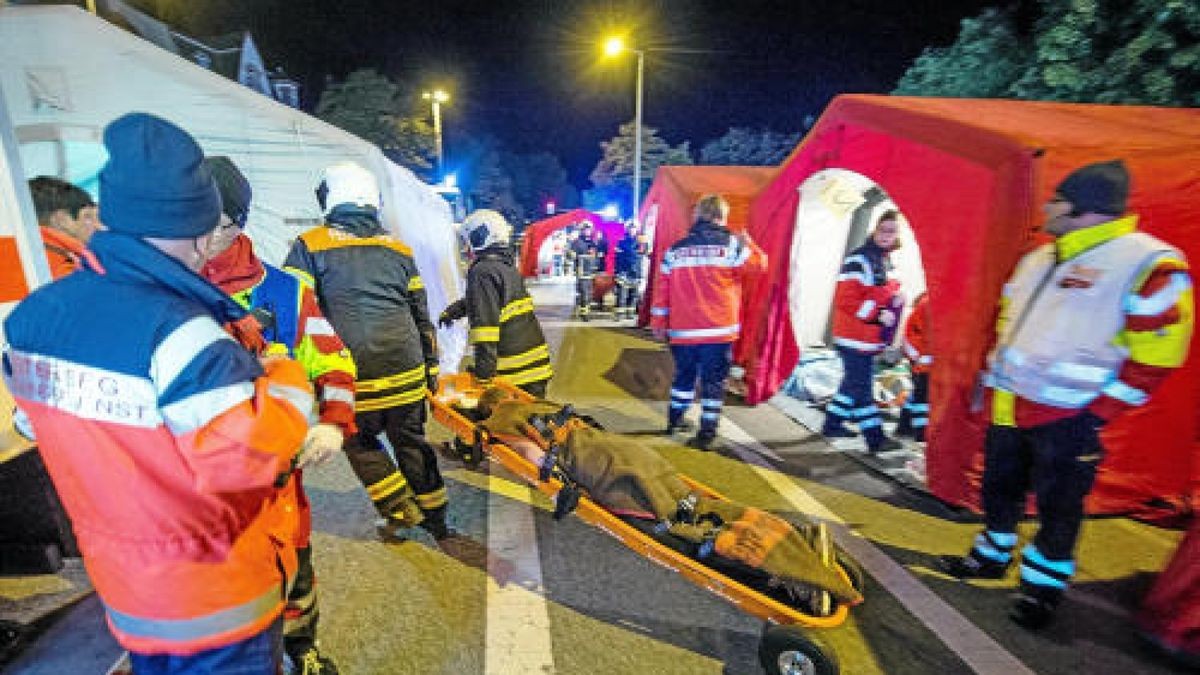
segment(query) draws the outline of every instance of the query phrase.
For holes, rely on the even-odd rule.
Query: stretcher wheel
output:
[[[793,625],[768,625],[763,634],[759,648],[759,656],[760,664],[768,675],[838,675],[840,668],[832,651],[798,627]]]

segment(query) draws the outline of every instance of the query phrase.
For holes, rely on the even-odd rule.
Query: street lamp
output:
[[[426,90],[421,97],[425,100],[431,101],[437,163],[437,177],[440,181],[443,171],[444,165],[441,116],[440,112],[441,108],[441,104],[448,102],[450,97],[447,92],[441,89],[437,89],[431,92]]]
[[[611,36],[605,40],[603,47],[604,55],[610,58],[614,58],[625,52],[633,52],[637,58],[637,66],[635,104],[634,175],[633,182],[633,220],[636,225],[639,219],[640,197],[640,183],[642,160],[641,148],[642,144],[642,111],[644,60],[644,50],[633,48],[627,45],[621,36]]]

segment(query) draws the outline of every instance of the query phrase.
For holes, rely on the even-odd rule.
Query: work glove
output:
[[[410,484],[406,484],[396,497],[400,500],[392,510],[388,518],[389,523],[394,526],[408,528],[415,527],[424,521],[425,517],[417,501],[415,493]]]
[[[438,318],[438,325],[443,328],[449,328],[456,320],[449,315],[449,308],[442,311]]]
[[[297,458],[296,466],[300,469],[321,464],[329,460],[333,455],[341,450],[344,442],[344,434],[340,427],[329,423],[319,423],[309,429]]]

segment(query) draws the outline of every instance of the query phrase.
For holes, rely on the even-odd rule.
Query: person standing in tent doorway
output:
[[[684,415],[694,400],[698,378],[700,383],[701,403],[700,429],[687,444],[700,450],[712,450],[715,443],[731,361],[732,343],[739,338],[743,283],[746,276],[763,272],[767,265],[766,255],[745,232],[731,233],[726,226],[729,210],[729,203],[719,195],[709,194],[699,200],[694,210],[695,222],[685,236],[666,251],[655,285],[651,313],[651,326],[656,338],[668,338],[675,365],[666,432],[670,434],[687,427]]]
[[[1012,563],[1017,540],[1016,525],[1025,512],[1027,491],[1035,491],[1040,528],[1021,553],[1019,590],[1009,616],[1021,626],[1035,630],[1049,624],[1075,570],[1074,551],[1084,512],[1084,500],[1091,488],[1104,451],[1099,435],[1108,421],[1144,403],[1168,375],[1185,361],[1193,328],[1193,290],[1186,260],[1180,250],[1137,230],[1137,215],[1125,215],[1130,178],[1122,161],[1116,160],[1083,166],[1067,176],[1044,207],[1044,230],[1055,238],[1023,257],[1005,286],[996,326],[996,340],[983,381],[990,391],[990,425],[986,436],[982,499],[986,525],[965,557],[945,556],[938,561],[945,572],[958,578],[1002,578]]]
[[[41,454],[78,537],[88,575],[105,607],[109,630],[130,655],[133,673],[236,673],[274,675],[280,669],[283,598],[298,566],[291,539],[299,523],[282,489],[308,434],[313,391],[300,364],[282,357],[255,358],[221,328],[251,319],[243,308],[196,273],[206,261],[209,242],[221,214],[220,196],[193,137],[169,122],[145,113],[130,113],[108,124],[102,137],[109,157],[100,174],[101,216],[110,231],[96,233],[89,245],[99,266],[87,266],[30,294],[6,319],[3,372],[15,401],[31,419]]]
[[[615,259],[616,308],[614,313],[617,320],[634,318],[637,311],[638,295],[642,274],[642,261],[646,253],[645,246],[638,236],[636,224],[632,222],[627,226],[625,235],[617,245]]]
[[[396,536],[396,529],[420,525],[440,541],[451,534],[446,522],[447,494],[434,451],[424,436],[427,394],[437,386],[438,360],[435,329],[429,318],[425,288],[409,247],[386,233],[380,221],[381,194],[373,173],[353,162],[342,162],[324,169],[316,193],[327,222],[300,235],[286,258],[285,267],[301,275],[316,291],[322,311],[351,351],[358,373],[355,404],[357,433],[348,440],[344,452],[384,521],[379,532],[386,540]],[[378,436],[385,434],[396,457],[393,462]]]
[[[851,252],[843,261],[835,292],[833,314],[833,340],[843,365],[844,375],[838,391],[826,408],[826,416],[822,432],[828,438],[852,437],[856,434],[844,425],[849,421],[856,422],[871,453],[900,449],[902,444],[884,434],[881,415],[873,396],[874,358],[886,348],[897,326],[903,303],[898,281],[891,277],[889,254],[899,247],[899,213],[888,209],[880,215],[866,243]]]
[[[928,293],[922,293],[915,301],[904,331],[903,345],[905,354],[909,361],[913,384],[912,391],[902,408],[896,434],[900,436],[908,435],[918,442],[925,442],[929,416],[929,374],[933,361],[929,346],[929,322]]]
[[[581,221],[578,225],[576,238],[572,241],[568,252],[571,260],[576,279],[576,308],[577,314],[581,320],[588,321],[592,304],[595,272],[596,268],[596,247],[592,231],[592,224],[588,221]]]
[[[98,207],[86,191],[68,182],[50,176],[38,176],[28,183],[52,277],[58,279],[78,269],[90,254],[85,247],[94,232],[103,228],[98,217]]]
[[[199,273],[253,314],[261,330],[234,331],[234,337],[255,355],[276,354],[298,360],[316,389],[320,422],[310,428],[294,472],[287,486],[301,522],[294,540],[300,566],[287,597],[284,613],[284,643],[285,671],[291,675],[336,675],[337,667],[317,649],[316,629],[319,616],[311,544],[311,509],[303,487],[303,468],[322,464],[342,449],[344,439],[354,432],[354,387],[355,367],[348,350],[321,313],[313,290],[297,277],[259,260],[250,239],[243,233],[253,196],[249,182],[228,157],[218,156],[204,160],[219,188],[223,212],[209,245],[210,258]]]
[[[439,317],[439,324],[446,327],[465,316],[470,321],[469,341],[474,347],[473,376],[485,388],[494,377],[504,380],[539,398],[544,398],[552,373],[549,349],[534,311],[533,302],[514,263],[510,241],[512,228],[499,212],[483,208],[469,215],[463,225],[464,236],[471,248],[473,259],[467,275],[466,296],[447,307]]]

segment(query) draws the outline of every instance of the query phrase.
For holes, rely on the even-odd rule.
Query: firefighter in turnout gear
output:
[[[467,274],[466,296],[446,308],[438,322],[445,327],[466,316],[470,324],[469,340],[474,349],[473,376],[485,385],[494,377],[503,379],[537,397],[544,397],[552,371],[548,346],[534,312],[533,302],[513,262],[513,255],[509,244],[512,228],[499,212],[483,209],[472,213],[464,223],[463,234],[471,249],[473,260]]]
[[[344,439],[354,433],[354,389],[355,367],[348,350],[321,313],[314,292],[297,277],[259,260],[248,237],[243,233],[252,197],[251,185],[228,157],[209,157],[205,161],[220,191],[223,214],[208,246],[211,257],[199,274],[220,288],[255,317],[261,331],[232,329],[233,336],[255,355],[280,354],[298,360],[313,383],[319,407],[319,423],[311,428],[287,489],[293,492],[300,522],[295,541],[299,566],[284,608],[284,647],[286,671],[294,675],[336,675],[337,667],[317,650],[316,631],[319,616],[311,542],[311,508],[303,487],[303,468],[325,462],[342,448]]]
[[[986,524],[966,556],[941,558],[943,571],[960,578],[1001,578],[1012,564],[1017,544],[1016,525],[1025,512],[1027,491],[1035,491],[1040,526],[1034,539],[1020,551],[1020,592],[1015,596],[1010,617],[1021,626],[1035,630],[1049,623],[1075,570],[1074,551],[1084,512],[1084,500],[1092,486],[1104,450],[1098,434],[1113,417],[1145,403],[1157,386],[1185,361],[1193,325],[1193,288],[1186,261],[1179,250],[1154,237],[1137,231],[1137,215],[1125,214],[1130,179],[1122,161],[1086,165],[1065,177],[1045,206],[1045,231],[1056,239],[1030,252],[1018,263],[1001,297],[995,343],[983,382],[990,390],[990,426],[986,437],[982,498]]]
[[[576,277],[576,308],[577,314],[581,320],[588,321],[594,294],[594,279],[597,267],[597,249],[593,234],[593,225],[587,221],[582,221],[574,239],[568,248],[568,255]]]
[[[316,193],[327,222],[300,235],[284,263],[314,286],[323,312],[350,350],[358,370],[356,386],[356,434],[346,442],[346,455],[379,513],[386,519],[387,537],[394,527],[423,526],[438,540],[450,534],[446,524],[447,494],[432,446],[425,440],[426,398],[438,375],[436,333],[428,314],[425,289],[410,248],[383,230],[379,214],[381,197],[374,175],[360,166],[347,162],[330,166],[324,171]],[[384,433],[397,459],[394,463],[378,438]]]
[[[632,223],[628,226],[625,236],[618,242],[615,257],[616,308],[614,313],[616,319],[632,319],[636,315],[639,298],[639,290],[642,280],[642,267],[644,258],[648,255],[648,248],[644,240],[638,233],[637,226]]]

